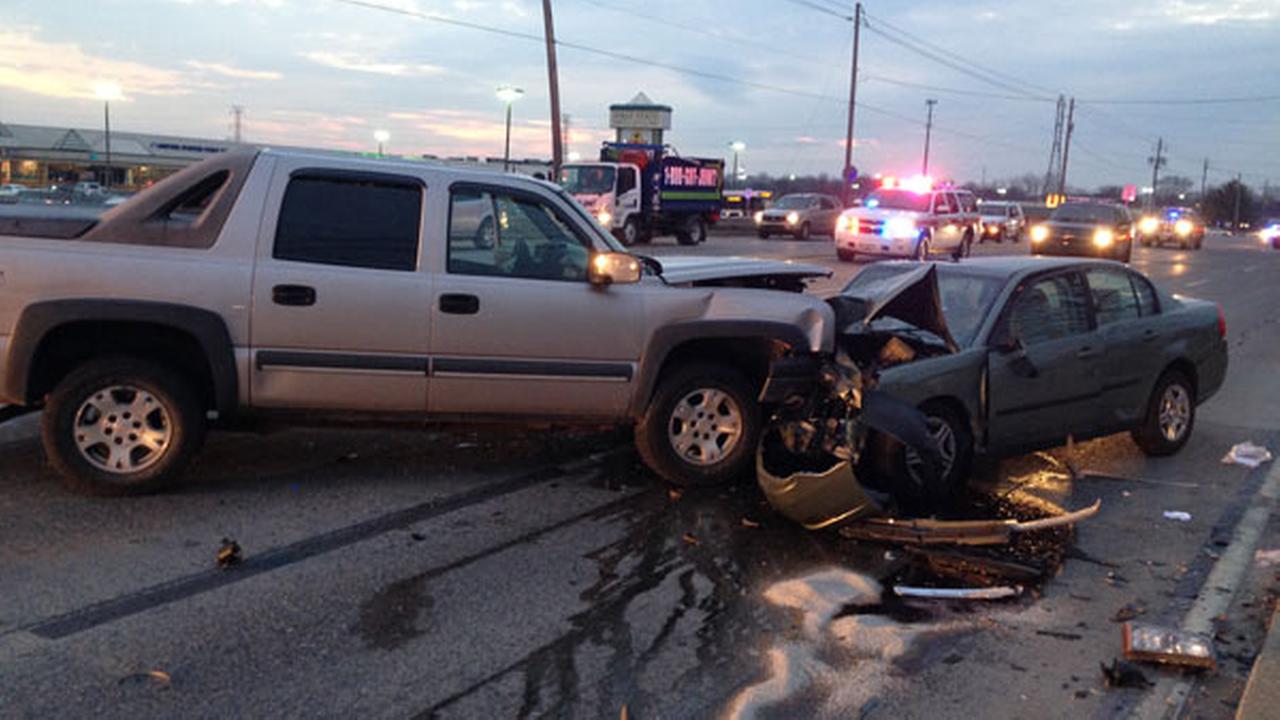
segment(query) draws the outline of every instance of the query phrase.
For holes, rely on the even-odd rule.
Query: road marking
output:
[[[1185,617],[1180,628],[1184,631],[1213,636],[1215,618],[1227,611],[1239,587],[1247,575],[1262,535],[1266,528],[1276,500],[1280,498],[1280,462],[1275,460],[1266,479],[1255,497],[1262,502],[1253,502],[1234,529],[1230,545],[1217,561],[1204,583],[1194,604]],[[1158,681],[1155,688],[1133,712],[1132,717],[1150,720],[1180,717],[1194,684],[1194,680],[1167,676]]]
[[[1197,287],[1204,284],[1208,282],[1208,279],[1202,279],[1194,281],[1185,284],[1185,288],[1192,288]]]

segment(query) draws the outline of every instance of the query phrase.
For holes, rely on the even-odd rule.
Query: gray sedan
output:
[[[857,483],[902,499],[942,500],[962,486],[974,455],[1004,456],[1127,430],[1147,455],[1169,455],[1184,447],[1194,427],[1196,407],[1220,389],[1227,367],[1226,328],[1221,309],[1212,302],[1174,296],[1156,288],[1146,276],[1120,263],[1092,260],[1012,257],[977,259],[958,264],[882,263],[866,268],[834,299],[839,346],[860,374],[853,384],[863,389],[861,412],[870,428],[863,447],[841,447],[860,433],[843,430],[840,438],[807,443],[829,454],[828,467],[836,467],[838,458],[856,459]],[[808,486],[762,467],[759,477],[767,496],[780,511],[813,528],[853,517],[847,486],[850,473],[816,472]],[[822,408],[826,415],[798,419],[803,427],[848,427],[855,403],[809,402],[824,390],[820,380],[806,387],[777,381],[774,372],[765,398],[791,408]],[[922,443],[910,428],[913,409],[922,415],[932,441]],[[823,464],[812,457],[783,465],[822,470]],[[824,478],[834,486],[825,493],[813,478]],[[775,427],[789,428],[793,418],[775,418]]]

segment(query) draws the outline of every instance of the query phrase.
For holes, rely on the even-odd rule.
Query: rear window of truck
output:
[[[277,259],[320,264],[391,270],[412,271],[416,269],[420,236],[422,189],[416,182],[341,176],[306,175],[292,177],[285,192],[276,233],[273,257]]]

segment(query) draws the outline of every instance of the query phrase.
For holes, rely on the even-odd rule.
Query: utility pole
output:
[[[105,159],[106,165],[106,174],[103,185],[105,189],[110,189],[112,182],[113,169],[112,165],[111,144],[110,123],[109,100],[104,100]]]
[[[928,176],[928,164],[932,124],[933,118],[933,107],[939,102],[935,99],[926,99],[927,113],[926,134],[922,167],[922,175]]]
[[[1207,187],[1207,174],[1209,167],[1209,159],[1205,158],[1203,162],[1202,171],[1202,177],[1200,197],[1200,202],[1203,207]]]
[[[859,1],[855,6],[854,25],[854,34],[846,136],[844,166],[842,176],[842,191],[841,196],[842,204],[847,207],[850,203],[850,177],[852,169],[852,158],[857,82],[859,51],[859,41],[862,9],[862,5]]]
[[[1156,204],[1156,195],[1158,187],[1158,177],[1159,169],[1164,161],[1162,156],[1163,146],[1163,139],[1159,137],[1156,152],[1154,157],[1149,159],[1153,167],[1151,205],[1154,208]]]
[[[1048,166],[1042,188],[1042,195],[1047,195],[1055,188],[1057,179],[1060,174],[1060,166],[1063,135],[1066,110],[1066,97],[1060,94],[1057,102],[1053,138]]]
[[[232,105],[231,109],[233,116],[233,139],[236,144],[242,143],[242,120],[244,111],[244,107],[240,105]]]
[[[1240,223],[1240,211],[1242,188],[1242,177],[1240,173],[1237,173],[1236,182],[1234,207],[1233,216],[1233,224],[1232,228],[1233,232],[1238,232]]]
[[[1069,104],[1065,129],[1065,135],[1062,153],[1062,163],[1058,186],[1058,196],[1065,196],[1066,182],[1071,137],[1074,129],[1074,97],[1071,97]]]
[[[560,128],[561,123],[557,65],[556,60],[556,45],[551,0],[542,0],[549,83],[551,111],[552,157],[551,175],[550,179],[554,182],[558,181],[560,168],[563,161],[563,152]]]

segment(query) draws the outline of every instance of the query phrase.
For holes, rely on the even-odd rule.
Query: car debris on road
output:
[[[930,588],[895,585],[892,590],[897,596],[928,599],[961,600],[996,600],[1017,597],[1022,593],[1021,587],[1007,586],[984,587],[974,588]]]
[[[1222,459],[1223,464],[1236,464],[1245,466],[1252,469],[1272,460],[1274,455],[1265,447],[1247,441],[1234,445]]]
[[[926,519],[873,518],[841,528],[840,533],[849,538],[877,541],[914,544],[998,545],[1009,543],[1014,534],[1071,525],[1096,515],[1101,506],[1100,498],[1086,508],[1056,516],[1030,521],[1019,521],[1010,519],[953,521]]]
[[[1127,659],[1211,670],[1216,670],[1216,660],[1212,640],[1202,635],[1155,625],[1127,622],[1122,627],[1124,654]]]
[[[220,569],[228,569],[243,562],[243,554],[240,545],[235,541],[224,537],[215,558],[216,566]]]

